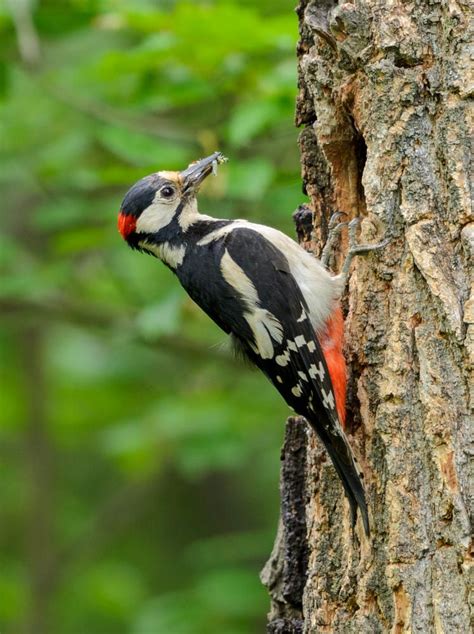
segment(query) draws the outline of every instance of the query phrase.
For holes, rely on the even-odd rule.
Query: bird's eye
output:
[[[175,191],[176,190],[172,187],[170,186],[165,186],[161,188],[160,192],[163,198],[170,198],[174,195]]]

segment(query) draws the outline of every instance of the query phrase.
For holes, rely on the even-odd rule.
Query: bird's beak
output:
[[[183,188],[185,192],[190,191],[195,192],[206,177],[212,173],[216,173],[218,165],[226,162],[227,158],[220,152],[215,152],[208,157],[199,160],[189,165],[187,169],[180,172],[180,175],[183,181]]]

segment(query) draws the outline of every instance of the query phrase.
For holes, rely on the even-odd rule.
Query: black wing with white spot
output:
[[[301,291],[291,272],[285,256],[264,237],[251,228],[237,228],[225,236],[220,268],[226,282],[240,298],[244,312],[245,328],[234,325],[230,328],[233,335],[241,344],[251,359],[269,378],[287,402],[297,413],[306,417],[323,442],[342,481],[350,503],[354,522],[358,505],[360,509],[365,529],[368,534],[368,518],[364,491],[352,451],[339,422],[333,390],[325,359],[309,318],[306,304]]]

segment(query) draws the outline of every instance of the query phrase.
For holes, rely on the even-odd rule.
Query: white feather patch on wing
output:
[[[277,356],[275,360],[277,364],[283,367],[287,365],[289,363],[290,359],[290,354],[287,348],[282,354]]]
[[[232,258],[226,249],[220,263],[220,266],[222,274],[227,283],[239,293],[248,309],[244,316],[252,331],[256,346],[256,352],[264,359],[273,358],[274,350],[272,339],[280,344],[283,339],[283,328],[280,322],[272,313],[265,309],[259,307],[260,300],[256,289],[253,283],[248,277],[243,270]]]
[[[300,384],[298,384],[291,389],[293,390],[291,390],[294,396],[299,397],[303,394]]]
[[[295,344],[299,347],[303,347],[301,346],[305,345],[306,341],[303,335],[299,335],[295,337]]]
[[[263,236],[286,257],[291,273],[299,287],[307,304],[308,310],[307,314],[314,328],[317,333],[324,332],[326,322],[340,296],[342,291],[340,279],[330,274],[320,262],[288,236],[273,228],[241,220],[237,220],[232,223],[210,233],[199,241],[197,245],[206,245],[225,236],[235,230],[242,228],[250,229]],[[315,289],[319,290],[315,294]]]
[[[267,310],[261,309],[260,314],[261,312],[260,318],[261,317],[264,324],[270,335],[273,339],[279,343],[281,343],[283,339],[283,328],[281,323],[271,312]]]
[[[333,410],[335,407],[335,403],[333,394],[330,390],[327,394],[323,388],[321,388],[321,393],[323,397],[323,405],[326,409],[330,409],[329,408]]]
[[[261,309],[259,309],[251,313],[245,313],[244,316],[252,331],[256,345],[256,352],[264,359],[269,359],[273,357],[274,350],[273,345],[262,314],[268,312]]]
[[[220,267],[224,278],[230,286],[231,286],[241,295],[248,307],[253,309],[256,308],[259,301],[258,293],[253,283],[248,277],[243,270],[231,257],[226,249],[221,260]]]
[[[197,243],[198,246],[204,246],[213,242],[223,237],[233,230],[240,227],[251,227],[251,223],[247,221],[243,220],[236,220],[231,223],[213,231],[208,234],[201,239]]]
[[[321,361],[320,361],[318,366],[317,368],[315,364],[311,364],[308,372],[311,378],[315,379],[317,375],[319,379],[318,380],[323,381],[325,373],[324,367]]]
[[[307,315],[303,306],[302,307],[302,311],[301,315],[297,320],[298,323],[303,322],[306,318],[307,320]]]

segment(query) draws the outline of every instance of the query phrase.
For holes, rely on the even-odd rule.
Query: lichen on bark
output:
[[[348,508],[333,468],[313,434],[309,438],[306,459],[306,532],[309,566],[301,604],[304,632],[469,632],[468,576],[470,568],[469,475],[469,442],[472,438],[474,335],[474,230],[469,179],[468,48],[471,34],[468,3],[453,0],[440,2],[364,0],[349,2],[301,0],[297,10],[300,28],[297,124],[302,127],[300,138],[303,180],[315,215],[313,251],[318,255],[331,211],[337,209],[362,218],[360,240],[370,242],[391,235],[389,247],[355,262],[344,304],[346,313],[346,355],[349,363],[348,434],[365,472],[373,535],[369,543],[360,526],[352,536]]]

